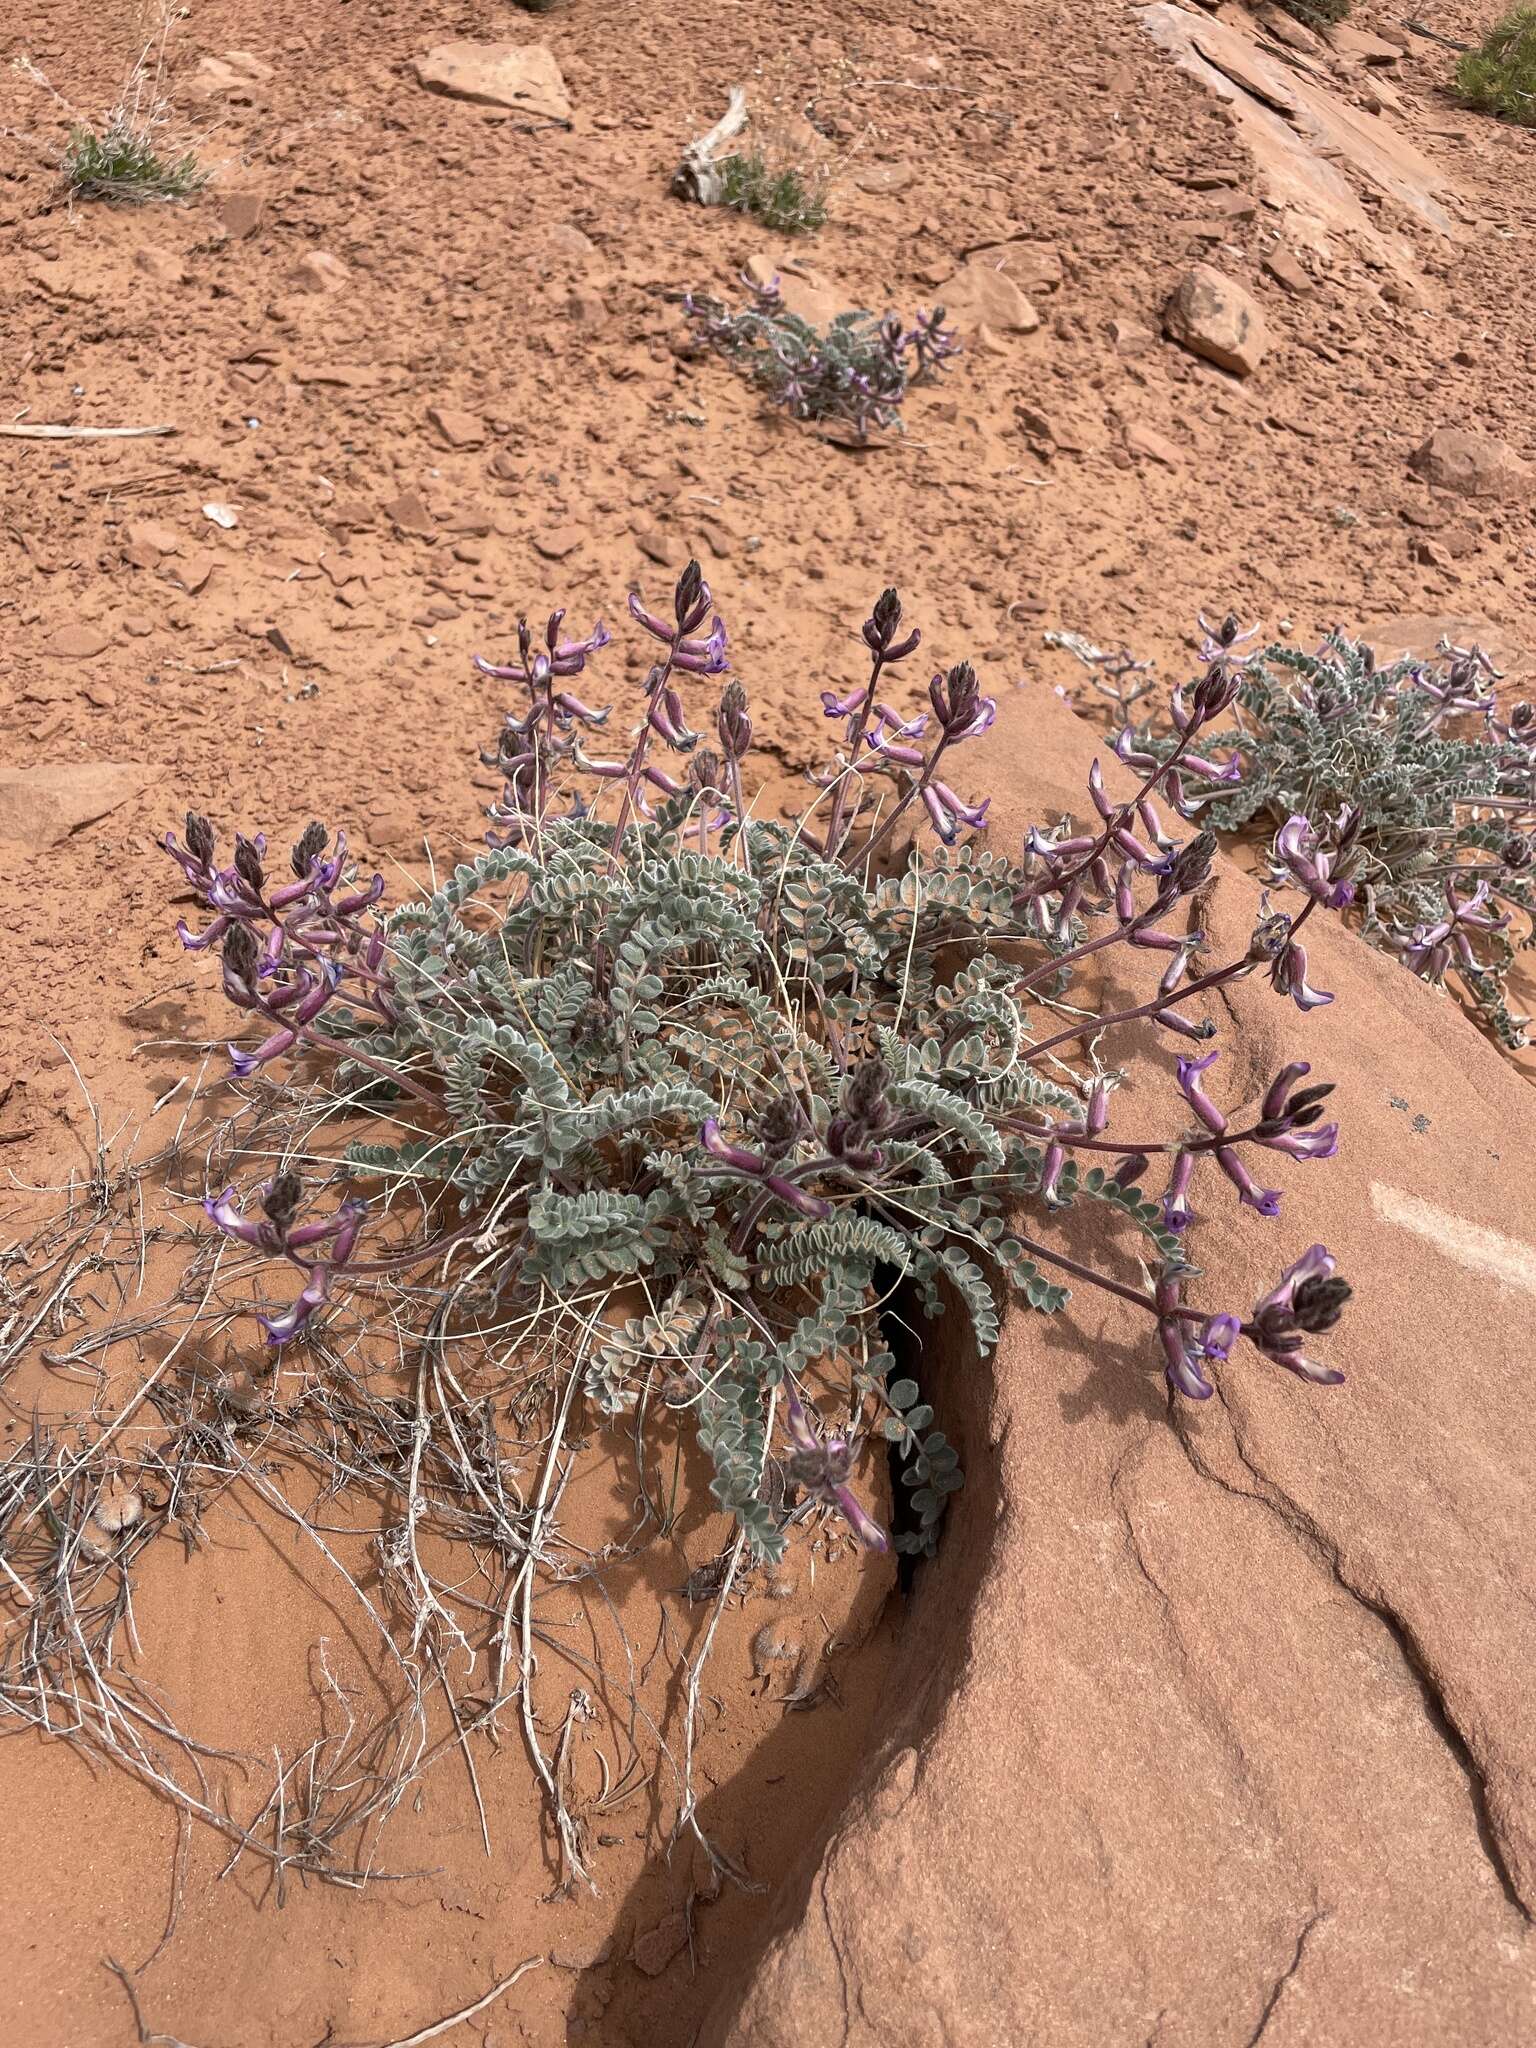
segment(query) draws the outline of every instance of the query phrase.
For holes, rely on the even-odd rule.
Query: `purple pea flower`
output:
[[[831,1203],[808,1192],[772,1169],[770,1162],[762,1154],[734,1144],[724,1137],[717,1118],[708,1118],[700,1128],[700,1144],[707,1153],[732,1171],[754,1179],[801,1215],[813,1220],[822,1220],[831,1213]]]
[[[1270,972],[1270,985],[1281,995],[1289,995],[1303,1012],[1331,1003],[1334,999],[1333,993],[1315,990],[1308,981],[1308,956],[1305,946],[1298,941],[1287,939],[1276,954]]]
[[[1261,629],[1258,623],[1244,631],[1235,615],[1229,614],[1220,625],[1213,626],[1201,612],[1196,619],[1202,635],[1200,659],[1210,665],[1239,669],[1246,666],[1258,657],[1260,649],[1252,648],[1245,654],[1236,653],[1238,648],[1255,639]],[[1220,715],[1212,711],[1208,716]]]
[[[1336,1276],[1336,1259],[1320,1244],[1314,1244],[1285,1273],[1278,1284],[1256,1304],[1252,1319],[1242,1325],[1242,1332],[1268,1358],[1316,1385],[1342,1384],[1345,1374],[1309,1360],[1303,1352],[1304,1337],[1333,1328],[1352,1292],[1348,1284]]]
[[[1336,854],[1322,847],[1317,833],[1304,815],[1294,814],[1279,831],[1274,841],[1274,857],[1277,868],[1323,907],[1337,910],[1352,904],[1356,892],[1353,882],[1346,879],[1334,880],[1332,870]],[[1355,814],[1346,813],[1351,823]]]
[[[1228,1121],[1206,1092],[1200,1077],[1220,1056],[1214,1051],[1201,1058],[1180,1057],[1177,1063],[1178,1085],[1203,1125],[1217,1138],[1225,1137],[1229,1128]],[[1240,1201],[1268,1218],[1279,1214],[1281,1191],[1260,1188],[1253,1179],[1234,1148],[1226,1143],[1212,1146],[1217,1162],[1238,1191]]]
[[[947,845],[955,844],[961,824],[976,830],[984,825],[991,798],[984,798],[979,804],[969,805],[959,798],[947,784],[937,781],[925,785],[920,792],[923,803],[940,838]]]
[[[786,1463],[789,1475],[807,1494],[840,1512],[865,1548],[881,1554],[889,1549],[889,1538],[867,1512],[848,1483],[855,1453],[849,1439],[838,1431],[819,1438],[799,1397],[791,1389],[788,1394],[788,1432],[793,1449]]]
[[[1187,1198],[1197,1156],[1194,1152],[1182,1150],[1176,1153],[1168,1187],[1161,1198],[1162,1221],[1167,1230],[1177,1233],[1186,1229],[1193,1220],[1193,1212],[1187,1207]]]

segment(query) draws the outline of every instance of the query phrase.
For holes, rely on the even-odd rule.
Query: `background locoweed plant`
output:
[[[1536,7],[1517,7],[1504,16],[1489,32],[1481,46],[1462,55],[1454,69],[1455,92],[1466,104],[1527,127],[1536,127]]]
[[[901,425],[900,409],[911,388],[936,377],[960,346],[944,324],[944,307],[917,313],[909,329],[893,311],[880,318],[864,310],[840,313],[823,331],[786,309],[777,278],[765,286],[742,274],[754,303],[734,313],[708,296],[688,295],[684,306],[695,323],[695,342],[721,355],[796,419],[849,424],[857,436]]]
[[[1048,821],[1012,850],[977,845],[989,801],[965,796],[996,710],[966,661],[932,674],[920,712],[891,701],[920,639],[887,589],[861,628],[868,673],[821,704],[841,743],[804,816],[793,826],[753,817],[743,786],[755,728],[745,689],[731,678],[696,729],[682,694],[728,677],[728,634],[695,562],[659,614],[633,595],[628,610],[656,656],[630,717],[589,703],[582,675],[611,641],[604,625],[570,638],[557,610],[540,639],[521,621],[514,659],[477,665],[518,694],[491,755],[505,780],[486,849],[430,893],[385,913],[382,878],[352,875],[344,842],[311,825],[279,875],[262,840],[237,837],[228,860],[201,816],[165,844],[209,916],[183,943],[222,954],[224,992],[262,1036],[232,1052],[241,1077],[305,1054],[304,1105],[381,1126],[346,1146],[336,1203],[307,1221],[298,1158],[249,1200],[210,1190],[207,1218],[246,1251],[296,1269],[303,1287],[262,1320],[270,1346],[322,1342],[329,1319],[383,1289],[408,1300],[446,1360],[460,1317],[586,1332],[571,1379],[595,1417],[691,1419],[713,1469],[712,1490],[757,1558],[776,1558],[795,1524],[830,1510],[873,1549],[889,1543],[858,1482],[861,1450],[883,1438],[905,1463],[898,1547],[927,1551],[962,1473],[929,1389],[896,1366],[880,1310],[961,1311],[984,1358],[1010,1295],[1055,1314],[1086,1284],[1137,1307],[1174,1395],[1203,1400],[1238,1342],[1317,1385],[1343,1377],[1307,1355],[1350,1294],[1325,1247],[1313,1244],[1251,1309],[1232,1309],[1191,1260],[1191,1238],[1219,1189],[1268,1218],[1282,1197],[1256,1177],[1273,1156],[1325,1161],[1338,1143],[1306,1061],[1288,1062],[1253,1105],[1221,1104],[1206,1000],[1235,979],[1261,974],[1302,1012],[1332,998],[1310,986],[1303,930],[1310,916],[1345,899],[1354,846],[1327,861],[1299,816],[1277,837],[1276,854],[1306,898],[1294,915],[1267,910],[1237,957],[1213,960],[1188,911],[1211,873],[1213,835],[1171,836],[1157,808],[1165,796],[1182,812],[1199,736],[1229,711],[1244,674],[1232,621],[1179,715],[1184,728],[1126,802],[1111,799],[1095,762],[1084,822]],[[1167,1115],[1114,1130],[1119,1028],[1154,1023],[1179,1042]],[[1110,951],[1151,968],[1147,994],[1129,1002],[1096,997],[1093,970]],[[1102,1268],[1062,1220],[1085,1208],[1101,1216]]]
[[[1506,1048],[1522,1047],[1529,1019],[1509,1012],[1504,985],[1518,949],[1536,942],[1536,708],[1522,702],[1502,716],[1494,690],[1499,674],[1480,650],[1441,644],[1438,664],[1407,658],[1379,667],[1372,649],[1335,631],[1310,655],[1278,643],[1245,662],[1231,726],[1210,736],[1209,747],[1230,750],[1225,764],[1185,762],[1181,773],[1201,785],[1192,802],[1215,831],[1235,833],[1259,819],[1281,824],[1299,812],[1315,822],[1315,858],[1349,864],[1363,933],[1437,987],[1453,973],[1481,1022]],[[1128,724],[1115,743],[1122,761],[1146,769],[1183,747],[1183,698],[1174,693],[1172,734]]]

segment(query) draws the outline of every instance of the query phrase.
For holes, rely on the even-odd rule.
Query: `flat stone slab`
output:
[[[418,80],[427,90],[474,103],[514,110],[556,122],[568,122],[573,112],[566,85],[552,50],[545,44],[487,43],[463,40],[440,45],[412,62]]]
[[[0,771],[0,841],[15,842],[34,851],[46,850],[100,819],[145,789],[161,770],[133,763],[85,762]]]

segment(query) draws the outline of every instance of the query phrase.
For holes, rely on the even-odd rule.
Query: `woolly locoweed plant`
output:
[[[936,377],[961,345],[944,325],[944,307],[917,313],[910,328],[892,311],[880,318],[866,311],[843,312],[821,330],[785,307],[778,278],[763,286],[742,273],[753,303],[733,313],[711,297],[690,295],[684,305],[694,324],[694,342],[720,355],[795,419],[846,425],[862,441],[872,429],[900,428],[902,405],[911,389]]]
[[[237,838],[229,859],[201,816],[166,845],[210,920],[183,943],[222,954],[224,992],[258,1032],[233,1058],[245,1077],[303,1058],[307,1109],[393,1126],[314,1153],[336,1193],[309,1221],[296,1158],[252,1200],[211,1188],[207,1217],[245,1252],[293,1266],[302,1284],[261,1313],[270,1346],[306,1345],[386,1291],[447,1361],[468,1326],[582,1332],[569,1382],[595,1421],[626,1414],[646,1434],[690,1420],[713,1468],[712,1489],[757,1557],[777,1557],[794,1526],[830,1510],[874,1549],[888,1544],[858,1481],[862,1446],[877,1437],[897,1447],[910,1493],[898,1543],[927,1550],[961,1472],[925,1389],[897,1372],[878,1311],[896,1292],[930,1316],[958,1307],[985,1358],[1009,1296],[1056,1314],[1079,1286],[1102,1287],[1138,1310],[1173,1395],[1204,1400],[1239,1345],[1317,1385],[1342,1376],[1308,1354],[1349,1296],[1324,1246],[1305,1248],[1258,1303],[1234,1307],[1191,1261],[1191,1246],[1218,1232],[1221,1193],[1269,1218],[1282,1207],[1267,1164],[1329,1159],[1338,1140],[1305,1060],[1283,1065],[1255,1104],[1228,1100],[1206,1004],[1231,981],[1260,974],[1301,1012],[1331,1000],[1309,980],[1304,925],[1347,898],[1353,847],[1324,856],[1305,818],[1290,819],[1275,845],[1300,907],[1265,911],[1236,958],[1212,958],[1184,911],[1211,872],[1212,835],[1171,836],[1158,806],[1188,813],[1185,777],[1229,776],[1197,751],[1240,692],[1245,666],[1234,621],[1216,636],[1173,745],[1121,803],[1092,768],[1086,818],[1032,829],[1021,847],[978,845],[989,801],[969,795],[996,709],[966,661],[933,673],[920,712],[892,700],[920,641],[888,589],[862,626],[867,675],[821,700],[841,747],[794,827],[754,817],[745,796],[755,724],[707,584],[690,563],[663,613],[629,600],[656,658],[629,715],[591,701],[587,675],[611,640],[603,624],[572,638],[557,610],[541,638],[522,622],[512,658],[478,667],[517,693],[492,755],[505,781],[487,848],[429,894],[384,912],[381,878],[354,879],[341,840],[312,825],[279,874],[262,839]],[[1117,1030],[1151,1021],[1177,1042],[1166,1115],[1117,1128]],[[1117,1005],[1094,999],[1094,969],[1110,949],[1149,968],[1146,995]],[[1087,1206],[1106,1223],[1103,1268],[1066,1249],[1061,1219]],[[696,726],[685,698],[712,685],[719,699]]]
[[[1311,654],[1278,643],[1246,661],[1229,727],[1210,738],[1212,749],[1231,749],[1224,767],[1190,775],[1182,698],[1173,696],[1171,730],[1129,723],[1114,742],[1121,760],[1143,772],[1183,751],[1191,805],[1217,831],[1238,832],[1258,820],[1282,827],[1283,844],[1353,877],[1348,894],[1364,935],[1436,987],[1453,975],[1478,1021],[1502,1044],[1514,1050],[1525,1044],[1528,1018],[1510,1012],[1504,989],[1518,949],[1536,944],[1536,711],[1524,701],[1502,712],[1495,690],[1499,672],[1480,650],[1441,644],[1438,664],[1409,658],[1380,666],[1370,647],[1334,632]],[[1287,822],[1300,814],[1313,821],[1305,830]]]

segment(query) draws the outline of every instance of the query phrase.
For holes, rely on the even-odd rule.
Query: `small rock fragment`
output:
[[[1196,264],[1182,278],[1165,307],[1164,326],[1170,337],[1189,351],[1243,378],[1256,371],[1269,347],[1269,332],[1262,312],[1245,289],[1207,264]]]
[[[299,290],[315,294],[327,293],[339,289],[347,283],[350,274],[346,265],[333,255],[323,250],[312,250],[305,255],[295,267],[290,281]]]
[[[531,543],[535,551],[547,560],[556,561],[562,560],[574,552],[582,544],[583,536],[580,528],[572,526],[542,530],[531,536]]]
[[[153,282],[169,286],[186,282],[186,272],[181,259],[169,250],[143,245],[134,251],[134,263],[137,270]]]
[[[645,1933],[637,1935],[632,1948],[632,1959],[639,1970],[650,1976],[658,1976],[686,1944],[688,1939],[687,1919],[683,1911],[679,1909],[670,1913]]]
[[[1503,441],[1481,433],[1446,426],[1438,429],[1410,456],[1409,467],[1433,487],[1453,491],[1465,496],[1515,502],[1529,497],[1536,486],[1536,469]]]
[[[484,422],[477,416],[465,411],[433,406],[426,411],[428,420],[446,446],[453,449],[468,449],[482,446],[486,438]]]
[[[262,196],[246,192],[231,192],[221,195],[218,201],[219,214],[226,236],[233,241],[250,237],[262,224],[265,208]]]
[[[1140,323],[1130,319],[1115,319],[1108,323],[1109,334],[1117,354],[1128,357],[1144,354],[1156,345],[1157,337],[1152,331]]]
[[[72,623],[59,628],[48,645],[47,652],[58,658],[74,660],[88,660],[96,658],[110,645],[110,635],[98,626],[82,623]]]
[[[1178,468],[1182,462],[1179,451],[1172,443],[1152,429],[1139,423],[1134,423],[1126,427],[1124,436],[1125,446],[1131,455],[1145,458],[1169,469]]]
[[[972,329],[984,323],[996,331],[1007,333],[1031,333],[1040,327],[1040,317],[1011,274],[994,258],[978,256],[965,263],[943,286],[943,301],[949,321],[963,329]]]
[[[1267,252],[1262,259],[1262,268],[1286,290],[1298,296],[1312,290],[1312,281],[1294,254],[1287,249],[1280,247]]]

